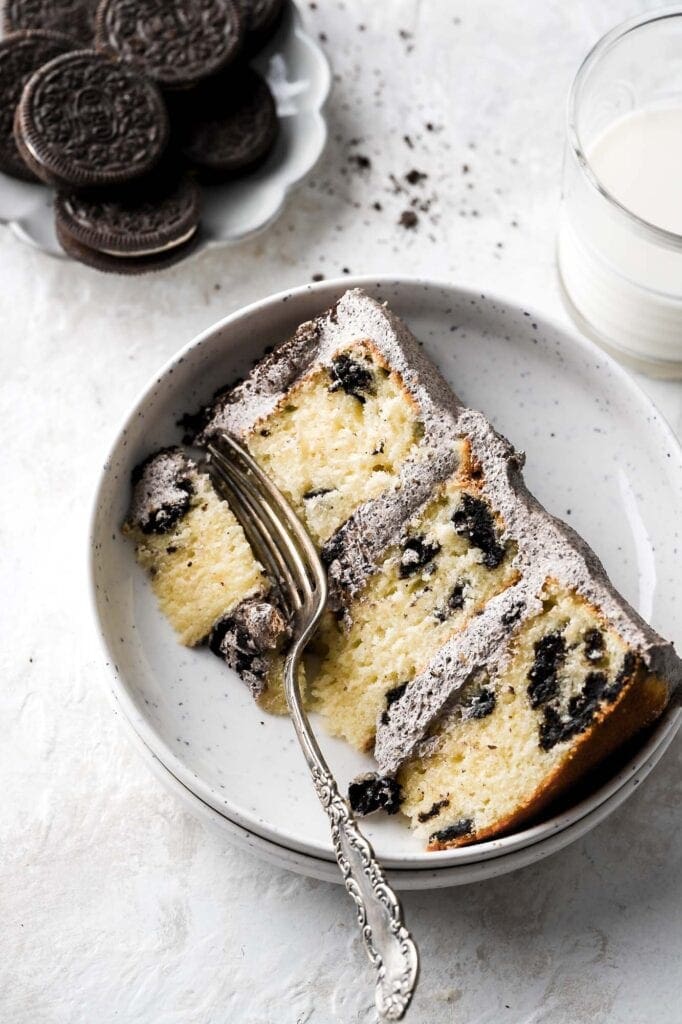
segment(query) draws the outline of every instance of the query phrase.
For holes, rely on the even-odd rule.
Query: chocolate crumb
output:
[[[417,169],[413,169],[405,175],[405,178],[409,184],[414,185],[421,184],[428,176],[425,172],[421,172]]]
[[[361,154],[354,154],[348,157],[349,162],[355,165],[357,169],[362,171],[371,169],[372,164],[370,159],[368,156]]]
[[[369,773],[358,778],[349,785],[348,796],[351,807],[361,817],[381,809],[390,815],[398,812],[402,798],[401,788],[396,780],[388,775],[383,777],[375,773]]]
[[[474,824],[472,819],[461,819],[451,825],[443,829],[433,833],[429,838],[429,844],[435,844],[447,843],[466,836],[472,835],[474,831]]]
[[[398,224],[407,229],[413,229],[417,226],[419,219],[414,210],[407,209],[402,212]]]
[[[419,823],[425,823],[438,815],[442,809],[449,806],[449,798],[444,798],[434,803],[428,811],[419,812],[417,816]]]
[[[309,490],[302,494],[303,500],[310,500],[331,493],[335,489],[331,488],[320,487],[320,488]]]

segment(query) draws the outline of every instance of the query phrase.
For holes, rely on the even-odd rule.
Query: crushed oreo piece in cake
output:
[[[423,824],[437,816],[444,808],[448,807],[450,802],[448,798],[444,798],[433,803],[433,804],[428,811],[419,812],[417,816],[418,821]]]
[[[398,812],[402,798],[401,787],[394,777],[382,776],[376,773],[367,773],[350,783],[348,791],[349,802],[354,812],[361,816],[365,816],[378,810],[382,810],[389,814],[394,814]]]
[[[370,369],[343,351],[332,359],[329,370],[332,381],[328,391],[334,392],[340,389],[358,400],[361,404],[365,404],[366,396],[374,394],[375,390],[374,377]]]
[[[454,586],[449,595],[445,605],[435,609],[432,614],[437,621],[442,622],[449,618],[451,613],[462,609],[465,603],[468,584],[468,580],[459,580]]]
[[[615,679],[604,687],[603,698],[610,702],[614,701],[624,686],[632,677],[638,667],[638,658],[633,652],[629,651],[625,654],[622,665]]]
[[[602,672],[590,672],[586,677],[580,693],[571,697],[568,703],[568,713],[571,720],[583,719],[587,720],[591,719],[607,684],[607,676]]]
[[[335,561],[339,559],[343,556],[345,549],[344,539],[341,531],[336,531],[328,540],[324,545],[320,553],[320,557],[324,565],[328,568]]]
[[[429,542],[420,534],[407,539],[403,545],[399,566],[399,575],[401,579],[407,578],[415,574],[429,564],[441,550],[439,542]]]
[[[496,697],[495,690],[489,686],[482,686],[467,696],[466,700],[462,705],[462,713],[465,718],[481,719],[490,715],[494,711],[496,704]]]
[[[302,494],[302,498],[306,501],[321,497],[330,493],[336,489],[332,488],[328,488],[322,487],[321,488],[313,489],[306,492]]]
[[[530,684],[527,691],[530,701],[531,707],[535,709],[549,701],[556,696],[558,689],[558,671],[565,659],[566,653],[566,645],[563,636],[557,632],[544,636],[534,644],[535,658],[533,665],[528,673]]]
[[[558,711],[553,706],[549,705],[544,708],[543,716],[543,720],[540,727],[540,747],[545,751],[549,751],[560,742],[570,737],[571,734],[567,731],[567,723],[563,721]]]
[[[463,837],[473,834],[474,830],[474,824],[472,819],[468,818],[463,818],[441,830],[437,831],[430,835],[429,840],[429,845],[438,844],[444,844]]]
[[[606,672],[594,671],[587,674],[580,692],[570,698],[564,717],[554,705],[545,706],[543,713],[543,721],[540,727],[540,745],[543,750],[549,751],[558,743],[571,739],[589,727],[602,701],[612,702],[616,697],[637,667],[637,659],[631,652],[627,652],[621,670],[610,684]]]
[[[232,611],[214,625],[209,638],[209,648],[241,677],[256,696],[262,692],[269,665],[269,656],[276,652],[291,634],[290,628],[281,612],[274,604],[258,596],[243,601]]]
[[[145,534],[161,534],[169,532],[188,511],[194,491],[191,474],[195,467],[179,448],[171,447],[161,450],[150,456],[132,470],[133,495],[128,520],[132,527],[139,529]]]
[[[540,745],[543,750],[550,751],[558,742],[563,742],[586,730],[591,723],[599,704],[600,692],[605,677],[600,673],[589,674],[595,678],[588,678],[581,693],[573,697],[569,703],[568,717],[564,719],[554,705],[545,706],[543,713],[543,720],[540,727]]]
[[[406,681],[398,685],[387,692],[385,696],[387,706],[389,707],[402,698],[410,682]]]
[[[526,607],[525,602],[520,601],[512,604],[510,608],[502,614],[501,619],[503,625],[510,627],[519,621]]]
[[[467,581],[458,581],[453,588],[448,598],[447,605],[450,610],[460,610],[463,608],[465,601],[465,594],[467,586]]]
[[[601,660],[604,655],[605,645],[603,633],[595,627],[586,631],[584,638],[584,656],[590,662],[597,662]]]
[[[483,554],[483,564],[490,569],[496,568],[503,560],[505,553],[505,548],[500,544],[491,511],[484,501],[465,492],[462,496],[460,506],[454,513],[452,519],[456,532],[470,541],[473,546],[481,550]]]
[[[396,686],[387,692],[385,696],[386,704],[386,710],[382,711],[381,720],[383,724],[387,724],[388,718],[388,709],[394,704],[402,698],[410,682],[406,681]]]

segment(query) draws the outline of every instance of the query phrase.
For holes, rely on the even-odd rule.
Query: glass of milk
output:
[[[569,97],[567,139],[558,245],[559,274],[567,306],[583,331],[627,364],[658,376],[682,377],[682,8],[633,19],[607,33],[588,55],[577,74]]]

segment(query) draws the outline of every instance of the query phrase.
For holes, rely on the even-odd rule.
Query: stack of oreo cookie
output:
[[[103,270],[130,274],[160,269],[180,260],[196,247],[200,230],[201,186],[245,175],[264,160],[277,138],[278,122],[274,100],[265,80],[247,63],[279,27],[284,0],[6,0],[2,9],[3,38],[0,42],[0,171],[30,181],[41,181],[56,188],[55,213],[57,234],[63,249],[77,260]]]

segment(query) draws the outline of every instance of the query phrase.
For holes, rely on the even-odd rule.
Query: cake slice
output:
[[[375,756],[379,771],[352,784],[349,797],[358,811],[403,811],[431,850],[463,845],[515,828],[538,813],[592,767],[662,712],[682,674],[676,653],[615,592],[598,560],[574,532],[544,511],[523,485],[521,455],[478,413],[461,405],[401,320],[360,290],[351,290],[329,312],[299,328],[294,336],[257,364],[243,383],[224,391],[188,423],[198,447],[223,430],[241,439],[298,511],[327,563],[331,600],[316,640],[305,700],[322,714],[329,730]],[[281,654],[289,629],[274,594],[231,513],[199,468],[174,449],[176,503],[183,506],[165,540],[144,525],[160,497],[148,482],[153,459],[138,474],[127,530],[136,540],[139,561],[151,570],[161,605],[186,643],[208,638],[212,648],[245,678],[259,701],[270,709],[283,709],[280,686]],[[176,538],[189,537],[178,561]],[[183,479],[193,486],[189,501]]]
[[[160,606],[182,643],[191,647],[208,640],[212,650],[226,661],[250,687],[252,692],[266,707],[273,698],[276,710],[280,708],[276,682],[281,676],[281,647],[289,635],[289,627],[280,608],[277,596],[263,569],[254,556],[243,531],[226,502],[217,495],[208,476],[177,446],[156,452],[133,470],[133,497],[123,532],[134,541],[138,563],[147,571]]]
[[[393,779],[401,794],[400,806],[431,850],[463,845],[516,829],[531,820],[634,734],[660,716],[682,676],[682,665],[672,646],[657,635],[615,591],[595,555],[571,528],[550,516],[526,490],[521,473],[521,459],[479,413],[463,409],[458,423],[480,468],[481,492],[503,518],[506,542],[515,544],[518,581],[491,599],[466,628],[451,637],[378,720],[374,751],[382,773]]]
[[[420,479],[421,494],[428,493],[428,480],[441,476],[457,462],[456,449],[437,452],[433,442],[454,424],[450,391],[406,330],[397,338],[377,304],[349,319],[336,313],[302,325],[292,338],[260,362],[240,386],[220,392],[220,398],[199,413],[185,418],[185,427],[200,447],[214,431],[227,429],[246,442],[252,453],[290,500],[319,546],[323,546],[357,508],[404,481]],[[265,710],[285,712],[279,653],[284,632],[269,627],[250,644],[256,651],[246,651],[255,601],[262,622],[268,600],[272,606],[272,623],[281,624],[281,608],[228,505],[216,494],[208,477],[178,447],[149,456],[133,473],[133,500],[123,531],[135,542],[138,561],[150,573],[159,604],[184,644],[206,643],[243,677]],[[259,659],[258,679],[247,661],[250,653]]]

